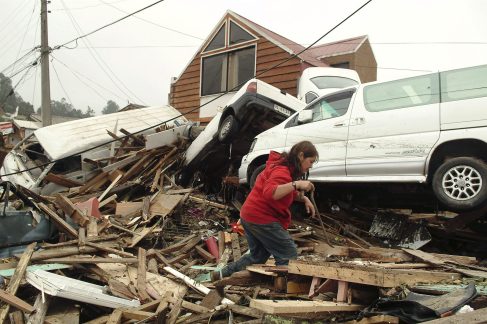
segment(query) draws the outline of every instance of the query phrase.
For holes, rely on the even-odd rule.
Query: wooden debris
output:
[[[364,306],[351,304],[320,301],[301,301],[297,300],[293,301],[280,300],[282,301],[270,300],[261,300],[251,299],[250,306],[268,314],[292,315],[315,314],[315,315],[324,314],[331,312],[354,312],[362,309]]]

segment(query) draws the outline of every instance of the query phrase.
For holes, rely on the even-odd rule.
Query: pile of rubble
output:
[[[246,270],[214,283],[209,282],[209,271],[221,269],[225,264],[239,258],[249,249],[238,224],[238,203],[226,204],[204,195],[195,188],[182,189],[173,180],[178,170],[186,143],[146,149],[143,137],[131,135],[119,140],[120,144],[112,158],[89,161],[99,172],[85,183],[69,180],[58,174],[49,173],[45,180],[66,187],[66,191],[50,196],[42,196],[21,187],[16,189],[17,196],[28,197],[24,203],[8,202],[14,205],[30,204],[38,224],[44,216],[57,227],[58,233],[49,240],[29,243],[21,241],[23,252],[1,260],[0,275],[5,282],[1,294],[0,323],[111,323],[207,323],[211,322],[272,323],[279,319],[293,318],[346,323],[390,323],[426,321],[467,310],[475,310],[454,317],[470,322],[487,317],[486,279],[487,269],[480,266],[475,257],[429,253],[416,249],[387,248],[383,242],[371,236],[368,230],[344,211],[336,213],[321,213],[322,221],[297,217],[290,232],[298,246],[299,258],[284,268],[271,264],[250,266]],[[432,323],[446,323],[444,318]]]

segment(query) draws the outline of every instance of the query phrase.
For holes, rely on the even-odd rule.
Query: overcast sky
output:
[[[57,100],[64,97],[78,109],[85,111],[89,105],[98,115],[108,100],[115,100],[122,108],[129,102],[150,105],[166,105],[171,76],[179,76],[200,46],[227,10],[231,10],[277,33],[305,46],[315,41],[367,0],[299,0],[165,0],[157,5],[81,40],[54,51],[51,66],[51,98]],[[374,0],[321,41],[325,43],[365,34],[369,36],[378,65],[378,81],[416,75],[425,72],[487,63],[487,0]],[[155,0],[52,0],[49,6],[49,41],[51,48],[64,43],[155,2]],[[0,0],[0,71],[9,76],[35,59],[38,52],[29,55],[13,69],[4,69],[40,43],[39,11],[41,0]],[[40,69],[32,68],[22,81],[17,90],[25,100],[33,103],[36,108],[40,106]],[[12,78],[15,85],[23,73]]]

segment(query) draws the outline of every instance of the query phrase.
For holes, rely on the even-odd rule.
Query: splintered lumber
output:
[[[52,298],[51,296],[43,294],[44,293],[39,293],[36,298],[34,305],[36,312],[35,312],[29,316],[27,320],[27,324],[33,324],[44,323],[44,319],[46,315],[49,306]]]
[[[431,271],[412,269],[405,270],[401,269],[388,269],[380,268],[376,265],[372,266],[364,266],[342,262],[326,262],[314,260],[307,260],[303,261],[291,260],[289,264],[288,272],[295,274],[304,275],[357,283],[382,287],[393,287],[405,284],[412,285],[418,283],[436,283],[444,281],[460,279],[461,277],[458,273],[454,273],[435,271]]]
[[[24,324],[24,316],[22,312],[23,311],[14,311],[9,314],[10,323],[13,324]]]
[[[138,258],[112,258],[90,257],[72,257],[70,258],[61,258],[45,259],[38,262],[45,263],[53,263],[76,264],[89,264],[110,263],[118,263],[131,264],[138,263]]]
[[[232,246],[233,256],[233,260],[236,261],[241,258],[241,253],[239,239],[239,235],[236,233],[231,233]]]
[[[87,181],[79,190],[79,194],[81,194],[89,190],[94,186],[97,185],[97,187],[99,187],[105,183],[108,179],[108,172],[104,171]]]
[[[154,216],[157,215],[165,217],[171,213],[181,201],[185,195],[173,195],[159,194],[152,203],[149,209],[150,216]]]
[[[78,234],[76,230],[63,219],[59,216],[46,205],[43,203],[39,203],[38,205],[41,210],[45,212],[52,221],[57,225],[60,230],[66,233],[75,238],[78,238]]]
[[[130,253],[122,251],[117,249],[111,248],[102,244],[93,243],[89,242],[85,242],[85,245],[88,246],[92,247],[98,250],[110,253],[113,253],[121,256],[128,257],[134,257],[134,255]]]
[[[17,291],[21,281],[25,273],[27,267],[31,259],[36,243],[30,243],[27,247],[22,255],[14,273],[7,287],[5,292],[8,294],[15,295]],[[10,308],[10,304],[4,304],[0,309],[0,324],[3,324],[8,316]]]
[[[110,324],[117,324],[121,323],[122,319],[122,310],[118,309],[115,309],[110,316],[107,322],[105,323]]]
[[[487,271],[478,270],[464,269],[458,268],[454,266],[448,265],[446,261],[438,257],[428,253],[418,250],[402,249],[407,253],[412,255],[422,260],[431,264],[439,266],[468,276],[473,277],[487,278]]]
[[[137,282],[137,288],[139,295],[139,296],[142,301],[146,301],[150,300],[150,298],[147,293],[146,290],[146,250],[142,248],[138,248],[138,261]]]
[[[59,193],[56,197],[56,204],[63,210],[66,215],[71,217],[73,220],[75,222],[82,226],[86,226],[86,225],[89,221],[89,219],[85,213],[75,205],[66,197],[60,194]]]
[[[64,177],[50,172],[51,173],[48,173],[44,179],[44,181],[51,182],[67,188],[79,187],[83,185],[83,183],[70,179]]]
[[[263,314],[263,312],[257,309],[233,304],[234,305],[229,305],[227,306],[229,310],[233,311],[235,313],[243,315],[250,317],[258,318],[262,318]]]
[[[73,255],[77,255],[81,253],[78,246],[72,247],[65,247],[54,249],[49,249],[37,251],[33,253],[32,257],[32,261],[37,261],[55,258],[65,257]],[[86,247],[84,249],[85,253],[92,253],[96,252],[96,248]]]
[[[168,266],[162,268],[167,272],[182,280],[184,283],[202,293],[206,295],[211,291],[210,289],[197,282],[174,269]],[[222,304],[233,304],[235,303],[225,297],[222,301]]]
[[[354,304],[340,303],[321,301],[306,301],[298,300],[294,301],[284,300],[276,301],[278,300],[266,300],[252,299],[250,303],[250,307],[255,308],[267,314],[292,315],[308,315],[335,312],[353,312],[358,311],[364,308],[363,306]]]
[[[0,289],[0,300],[24,312],[28,313],[32,313],[35,309],[31,305],[27,303],[23,300],[17,297],[16,296],[6,292],[4,290]]]
[[[430,321],[424,322],[422,323],[435,324],[456,324],[467,323],[469,324],[486,323],[487,313],[487,308],[481,308],[483,309],[478,309],[471,312],[466,313],[462,314],[459,314]]]
[[[377,262],[409,262],[413,261],[413,257],[402,250],[385,248],[373,247],[365,249],[363,248],[355,248],[343,246],[331,246],[325,243],[319,243],[314,246],[314,252],[317,253],[322,254],[328,257],[333,256],[342,256],[350,258],[358,258],[362,260],[371,260]],[[431,253],[431,255],[438,257],[446,261],[450,261],[465,264],[476,264],[477,262],[475,257],[441,254]]]
[[[204,199],[190,195],[189,198],[189,199],[198,203],[204,204],[208,206],[215,207],[226,210],[228,209],[228,206],[221,204],[217,203]]]

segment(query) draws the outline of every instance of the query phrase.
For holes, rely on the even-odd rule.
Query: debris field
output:
[[[210,282],[208,273],[238,258],[247,251],[246,240],[237,223],[240,203],[223,195],[209,195],[202,192],[203,187],[181,188],[174,181],[187,145],[185,141],[146,150],[144,136],[132,135],[120,139],[120,144],[111,158],[89,161],[99,172],[85,183],[67,179],[60,174],[49,173],[45,180],[66,187],[64,191],[47,197],[18,186],[16,190],[29,199],[37,215],[45,215],[59,232],[50,241],[22,242],[24,251],[1,259],[0,323],[322,323],[414,323],[418,322],[453,323],[452,318],[469,323],[480,323],[487,318],[487,268],[483,267],[482,257],[487,239],[467,228],[464,219],[478,219],[485,211],[471,212],[464,215],[414,213],[410,210],[372,210],[343,206],[331,210],[318,202],[321,220],[296,215],[289,231],[298,246],[299,257],[285,268],[273,266],[272,258],[267,264],[255,265],[222,280]],[[392,214],[415,226],[412,232],[419,233],[420,246],[415,246],[416,240],[407,242],[408,235],[396,239],[386,234],[388,225],[380,230],[380,218]],[[222,191],[238,190],[232,179],[225,179]],[[23,206],[12,196],[10,206]]]

